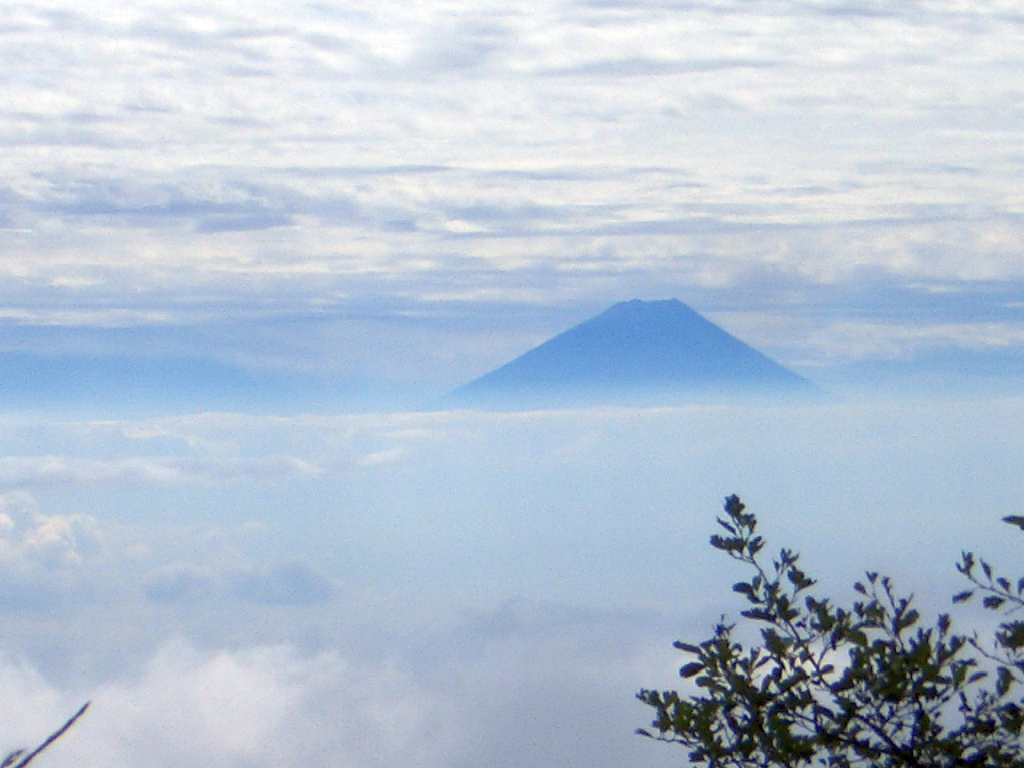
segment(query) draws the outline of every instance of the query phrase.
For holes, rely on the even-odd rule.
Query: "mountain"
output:
[[[813,397],[819,392],[814,385],[748,346],[677,300],[651,301],[625,301],[553,338],[503,366],[451,392],[439,401],[439,408],[490,408],[506,410],[603,404],[627,404],[650,405],[729,400],[738,398],[785,399]]]

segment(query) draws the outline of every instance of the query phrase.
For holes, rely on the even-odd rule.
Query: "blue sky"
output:
[[[0,685],[0,749],[37,741],[91,696],[95,706],[45,763],[90,766],[421,766],[429,768],[680,765],[682,753],[632,736],[648,715],[632,696],[639,687],[677,684],[673,639],[700,639],[731,602],[735,575],[705,544],[723,496],[738,492],[761,515],[769,540],[804,550],[809,570],[841,594],[866,567],[891,573],[936,611],[959,585],[953,564],[964,547],[1012,565],[1021,558],[999,517],[1019,513],[1024,352],[1024,85],[1024,14],[1011,2],[550,2],[308,3],[54,2],[5,3],[0,10],[0,384],[8,397],[0,417]],[[678,298],[758,349],[841,395],[806,407],[615,409],[519,414],[393,412],[438,396],[621,300]]]

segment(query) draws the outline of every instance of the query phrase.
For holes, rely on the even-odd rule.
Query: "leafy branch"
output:
[[[697,695],[642,690],[637,697],[656,711],[651,730],[639,730],[642,735],[688,747],[691,761],[716,766],[752,767],[822,765],[838,768],[952,768],[956,766],[1024,767],[1021,737],[1024,719],[1016,694],[1018,679],[997,664],[994,687],[988,670],[973,653],[978,639],[953,632],[949,614],[940,615],[933,626],[925,626],[912,598],[898,596],[890,579],[871,572],[853,587],[859,597],[846,609],[814,594],[815,581],[800,568],[798,554],[784,548],[769,564],[762,555],[766,543],[757,532],[757,520],[735,495],[725,499],[725,516],[716,522],[725,531],[711,537],[711,545],[749,568],[753,576],[732,586],[749,604],[740,616],[760,629],[761,643],[747,649],[734,638],[735,625],[719,622],[709,640],[675,645],[692,658],[679,672],[698,689]],[[1019,639],[1015,652],[1024,647],[1024,626],[1013,622],[1000,630],[1004,650]],[[983,565],[980,588],[999,598],[1009,589]],[[1014,669],[1024,674],[1024,656],[1016,655]]]

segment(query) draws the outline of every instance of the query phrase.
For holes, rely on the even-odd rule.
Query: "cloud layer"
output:
[[[336,5],[265,2],[237,7],[98,1],[87,9],[55,2],[6,5],[0,20],[0,53],[11,63],[0,127],[5,146],[0,239],[3,317],[15,327],[191,327],[205,355],[266,366],[279,317],[316,318],[325,336],[308,357],[294,343],[280,347],[277,364],[346,365],[330,358],[331,339],[369,311],[374,337],[392,344],[402,335],[393,318],[435,314],[472,319],[479,329],[496,306],[560,306],[566,311],[527,334],[535,342],[619,298],[677,296],[709,312],[760,312],[785,331],[758,335],[786,358],[849,359],[865,349],[844,344],[843,323],[887,324],[903,305],[941,293],[978,298],[1003,285],[1006,333],[1020,334],[1021,214],[1020,16],[1007,4],[757,3],[565,2]],[[421,375],[464,353],[450,384],[504,360],[500,345],[524,348],[512,324],[503,324],[489,353],[472,352],[464,335],[399,352]],[[982,320],[960,301],[930,331],[954,346]],[[372,365],[356,343],[344,352],[374,378],[403,378],[402,372]],[[215,340],[238,318],[248,318],[250,337],[225,346]],[[866,307],[861,298],[880,284],[896,292]],[[788,351],[813,333],[827,351]]]
[[[627,625],[616,619],[553,613],[549,606],[507,606],[494,616],[507,625],[468,622],[453,634],[434,636],[432,646],[411,654],[390,647],[391,656],[377,661],[346,659],[337,652],[303,653],[289,646],[259,646],[240,649],[201,650],[180,639],[163,645],[135,676],[112,680],[87,694],[93,702],[88,714],[47,755],[44,764],[151,768],[157,766],[216,766],[225,768],[320,765],[369,768],[400,763],[426,768],[488,764],[502,768],[528,764],[544,767],[592,765],[599,754],[605,765],[625,766],[642,757],[647,764],[670,766],[679,759],[675,751],[645,742],[632,733],[634,721],[643,724],[647,716],[631,697],[637,680],[671,684],[672,652],[651,653],[613,636]],[[0,678],[9,694],[0,708],[4,746],[36,742],[61,722],[85,693],[48,683],[30,668],[3,661]],[[596,642],[585,639],[588,632],[614,633]]]
[[[964,548],[983,553],[993,564],[1017,562],[1021,543],[1001,522],[1024,492],[1024,464],[1018,449],[1024,414],[1021,400],[768,408],[605,409],[518,414],[438,413],[295,418],[203,415],[124,421],[2,420],[0,450],[6,466],[40,454],[63,471],[10,474],[0,499],[0,686],[0,749],[36,743],[90,697],[94,708],[51,756],[52,764],[148,766],[382,766],[402,762],[432,768],[678,765],[682,754],[632,735],[650,716],[633,698],[638,687],[677,685],[678,663],[671,641],[705,638],[716,620],[744,608],[730,587],[740,575],[736,565],[706,545],[724,494],[739,492],[759,516],[770,547],[793,546],[826,593],[843,600],[864,568],[891,574],[927,615],[949,609],[948,598],[963,586],[953,564]],[[162,467],[162,472],[123,471],[139,465]]]

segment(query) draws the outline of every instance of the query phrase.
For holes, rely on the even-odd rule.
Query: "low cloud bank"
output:
[[[284,456],[268,456],[250,460],[242,459],[199,459],[160,457],[137,457],[121,459],[89,459],[54,455],[34,456],[0,457],[0,487],[26,487],[57,483],[150,482],[221,482],[267,477],[314,476],[322,471],[319,467],[295,458]]]
[[[9,749],[41,740],[87,697],[94,702],[88,714],[46,756],[45,764],[105,768],[152,768],[196,766],[207,768],[306,768],[312,765],[369,768],[399,765],[421,768],[544,766],[568,768],[588,766],[677,765],[679,752],[637,738],[632,729],[645,723],[646,714],[631,693],[642,684],[670,683],[674,660],[666,644],[655,643],[649,635],[623,643],[622,620],[514,604],[485,617],[467,620],[457,629],[419,645],[387,648],[376,660],[348,658],[339,651],[303,653],[288,645],[202,650],[181,639],[167,642],[134,677],[109,681],[92,690],[63,690],[24,665],[0,661],[0,683],[7,694],[0,703],[0,748]]]
[[[432,768],[617,768],[682,764],[685,754],[632,736],[650,715],[633,697],[639,687],[674,687],[680,662],[670,642],[704,638],[715,619],[743,608],[729,588],[740,572],[706,544],[724,494],[738,492],[760,517],[770,545],[796,548],[825,593],[842,598],[866,568],[889,574],[933,616],[963,584],[954,564],[961,549],[975,550],[995,564],[1019,562],[1021,537],[1009,535],[1000,518],[1017,512],[1024,485],[1024,401],[881,403],[770,409],[720,407],[515,414],[460,413],[287,419],[208,415],[130,422],[42,423],[8,420],[1,446],[12,460],[44,453],[75,460],[258,467],[262,459],[289,455],[324,472],[213,482],[52,480],[3,493],[0,523],[0,688],[0,749],[37,743],[88,698],[95,706],[41,765],[247,768],[421,766]],[[55,609],[24,601],[60,599]]]
[[[89,714],[46,755],[50,763],[113,768],[156,766],[207,766],[211,768],[270,766],[392,765],[398,762],[412,766],[444,765],[455,747],[453,736],[457,731],[444,707],[410,682],[402,671],[392,668],[354,669],[333,653],[304,658],[284,647],[202,653],[183,642],[173,642],[161,649],[138,679],[111,683],[87,694],[94,702]],[[76,698],[73,693],[59,691],[27,669],[7,664],[0,671],[5,691],[18,691],[19,696],[4,696],[2,719],[7,724],[4,749],[39,740],[60,722]]]

